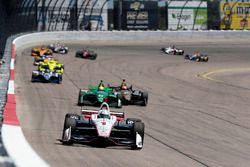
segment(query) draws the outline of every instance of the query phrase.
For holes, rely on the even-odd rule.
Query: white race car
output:
[[[58,43],[54,44],[51,44],[47,47],[50,49],[55,53],[66,54],[68,53],[69,49],[69,48],[62,44]]]
[[[168,47],[166,48],[161,48],[161,52],[166,54],[179,55],[183,55],[184,54],[184,50],[174,47]]]
[[[145,125],[140,119],[132,118],[128,118],[125,120],[123,112],[118,112],[110,111],[108,104],[104,102],[101,106],[99,110],[93,110],[85,109],[81,110],[81,115],[75,114],[70,113],[66,114],[61,142],[66,145],[70,145],[74,143],[87,144],[103,147],[115,145],[124,146],[128,146],[132,149],[142,149],[143,145],[144,137],[144,129]]]

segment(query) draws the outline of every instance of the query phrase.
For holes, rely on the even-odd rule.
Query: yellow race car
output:
[[[48,66],[47,67],[52,71],[56,71],[54,72],[63,74],[64,72],[64,64],[59,63],[58,60],[54,59],[46,59],[43,61],[39,62],[38,69],[40,71],[44,70],[44,67]]]
[[[52,50],[46,47],[36,47],[38,48],[33,48],[31,51],[31,56],[37,57],[41,57],[41,56],[45,55],[49,56],[47,55],[52,55],[53,54]]]

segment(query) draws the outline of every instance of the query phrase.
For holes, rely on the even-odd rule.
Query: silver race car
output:
[[[173,47],[161,48],[161,52],[166,54],[177,55],[183,55],[184,54],[184,50],[177,48],[175,46],[171,46]]]
[[[62,44],[58,43],[54,44],[51,44],[47,47],[50,49],[55,53],[66,54],[68,53],[69,49],[69,48]]]
[[[94,110],[82,109],[80,115],[76,114],[72,114],[70,113],[66,114],[65,119],[63,130],[62,138],[60,141],[65,145],[70,145],[74,143],[86,144],[100,147],[115,146],[113,145],[124,146],[128,146],[132,149],[142,149],[143,145],[144,137],[144,123],[139,119],[132,118],[128,118],[125,120],[123,112],[110,111],[108,104],[104,102],[101,106],[99,110]]]

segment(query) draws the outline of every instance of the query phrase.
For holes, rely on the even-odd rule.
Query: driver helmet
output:
[[[103,103],[102,104],[100,108],[99,115],[98,113],[98,118],[105,118],[109,119],[110,117],[110,113],[108,104],[105,102]]]
[[[102,85],[101,85],[98,87],[100,88],[98,89],[103,91],[104,90],[104,86]]]
[[[128,89],[127,88],[126,83],[124,78],[121,85],[121,89],[124,90]]]
[[[104,109],[100,110],[100,112],[98,116],[100,118],[105,118],[109,119],[110,117],[110,113],[107,109]]]
[[[98,86],[98,89],[103,91],[104,89],[104,87],[103,80],[101,80]]]
[[[125,90],[127,89],[127,86],[126,85],[122,85],[122,89]]]

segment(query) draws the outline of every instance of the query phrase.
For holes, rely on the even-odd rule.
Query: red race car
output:
[[[83,49],[81,50],[76,52],[75,58],[76,57],[80,57],[81,58],[95,60],[97,57],[97,53],[96,53],[93,51],[87,49]]]

